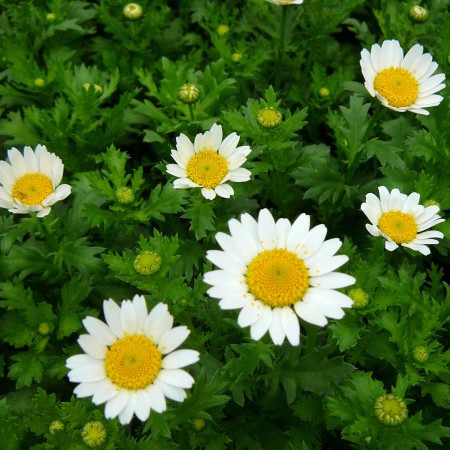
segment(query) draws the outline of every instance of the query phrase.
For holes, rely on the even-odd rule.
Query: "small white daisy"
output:
[[[53,153],[49,153],[44,145],[37,145],[35,151],[30,147],[25,147],[23,156],[16,148],[9,149],[8,154],[9,163],[0,160],[0,207],[8,209],[11,213],[26,214],[30,212],[37,212],[37,217],[43,217],[49,214],[52,205],[70,195],[72,186],[65,184],[60,184],[63,174],[64,166],[60,158]]]
[[[360,63],[365,82],[365,86],[372,97],[377,96],[384,106],[399,112],[409,111],[428,116],[429,112],[425,108],[439,105],[444,97],[434,94],[444,88],[445,74],[433,75],[439,65],[432,60],[432,56],[428,53],[423,54],[423,45],[415,44],[403,57],[403,50],[397,40],[388,40],[383,42],[381,47],[377,44],[373,45],[370,52],[366,49],[362,49]]]
[[[171,155],[177,164],[167,164],[167,173],[179,177],[174,182],[174,188],[190,188],[201,187],[203,196],[207,199],[212,200],[218,195],[224,198],[228,198],[234,194],[234,190],[226,181],[245,182],[250,179],[251,172],[241,167],[251,150],[249,146],[243,146],[237,147],[240,137],[234,132],[222,140],[222,129],[220,125],[214,124],[210,130],[196,136],[194,144],[182,133],[177,139],[177,150],[172,150]]]
[[[137,295],[131,300],[123,300],[120,307],[112,300],[105,300],[103,304],[104,313],[107,324],[93,317],[86,317],[82,322],[89,334],[80,335],[78,342],[85,353],[67,358],[66,365],[70,370],[68,377],[71,382],[80,383],[73,391],[80,398],[92,396],[92,402],[97,405],[105,403],[105,418],[113,418],[118,416],[121,424],[126,424],[130,422],[134,414],[142,421],[147,421],[151,410],[161,413],[166,410],[166,398],[181,402],[187,397],[184,389],[192,387],[194,380],[191,375],[180,369],[199,361],[199,352],[187,349],[176,350],[185,340],[191,331],[185,325],[172,328],[173,318],[165,304],[159,303],[148,313],[145,298]]]
[[[327,229],[323,224],[310,229],[310,216],[302,213],[292,225],[285,217],[276,222],[269,211],[264,209],[259,212],[258,222],[248,214],[242,214],[240,221],[233,219],[228,222],[231,236],[224,233],[217,233],[215,238],[224,251],[214,250],[207,251],[206,258],[221,269],[205,273],[203,281],[212,286],[208,291],[209,296],[220,299],[219,306],[223,309],[240,309],[238,324],[242,327],[249,326],[252,339],[259,340],[268,330],[275,345],[281,345],[286,337],[293,346],[298,345],[300,341],[300,328],[297,316],[310,323],[320,326],[327,325],[327,317],[340,320],[344,315],[343,308],[352,306],[352,299],[335,290],[355,284],[355,278],[345,274],[332,272],[348,261],[348,256],[335,254],[343,243],[338,239],[325,240]]]
[[[267,1],[274,4],[279,5],[295,5],[302,4],[304,0],[265,0]]]
[[[368,218],[372,224],[366,224],[366,228],[373,237],[382,236],[386,239],[385,246],[386,250],[393,251],[401,245],[426,255],[430,255],[430,250],[427,245],[440,243],[435,238],[443,238],[443,233],[434,230],[424,231],[445,220],[436,214],[440,210],[437,205],[426,207],[419,204],[420,195],[414,192],[408,196],[395,189],[390,192],[383,186],[379,186],[379,198],[372,193],[366,194],[366,202],[361,205],[361,209]]]

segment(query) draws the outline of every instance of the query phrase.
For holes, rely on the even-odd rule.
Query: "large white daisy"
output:
[[[177,150],[172,150],[171,154],[176,164],[167,164],[167,172],[179,178],[174,181],[174,188],[190,188],[201,187],[203,196],[207,199],[212,200],[218,195],[224,198],[228,198],[234,194],[234,189],[226,182],[247,182],[250,178],[251,172],[241,167],[251,150],[249,146],[243,146],[237,147],[240,137],[234,132],[222,140],[222,129],[220,125],[214,124],[210,130],[197,135],[193,144],[183,133],[177,139]]]
[[[69,196],[71,192],[70,185],[60,184],[63,174],[64,166],[60,158],[53,153],[49,153],[44,145],[37,145],[35,151],[30,147],[25,147],[23,155],[15,148],[9,149],[8,154],[9,163],[0,160],[0,207],[8,209],[11,213],[26,214],[30,212],[37,212],[38,217],[46,216],[51,211],[51,206]]]
[[[79,397],[92,397],[93,404],[99,405],[106,402],[105,411],[105,418],[113,418],[118,416],[121,424],[126,424],[130,422],[134,414],[142,421],[147,421],[151,410],[161,413],[166,410],[166,398],[181,402],[186,398],[185,388],[191,388],[195,379],[181,368],[199,361],[199,352],[187,349],[176,350],[185,340],[191,331],[185,325],[172,328],[173,318],[168,311],[167,305],[160,303],[148,313],[145,298],[137,295],[131,300],[123,300],[120,307],[112,300],[105,300],[103,304],[104,313],[107,324],[93,317],[85,317],[83,324],[89,334],[81,335],[77,341],[85,353],[67,358],[66,366],[70,369],[68,376],[71,382],[80,383],[73,391]]]
[[[320,326],[327,325],[327,317],[337,319],[344,317],[343,308],[352,306],[352,299],[335,290],[354,284],[356,279],[346,274],[332,272],[349,260],[345,255],[334,256],[343,243],[338,239],[325,240],[327,229],[323,224],[310,229],[310,216],[302,213],[292,225],[285,217],[276,222],[268,210],[264,209],[259,212],[258,222],[248,214],[242,214],[240,221],[233,219],[229,221],[230,236],[224,233],[217,233],[215,238],[224,251],[214,250],[208,251],[206,257],[220,269],[205,273],[203,281],[212,286],[207,292],[210,296],[221,300],[219,304],[222,309],[240,309],[238,324],[242,327],[251,326],[250,332],[252,339],[259,340],[268,330],[275,345],[281,345],[286,337],[292,345],[298,345],[300,340],[300,328],[297,316],[310,323]]]
[[[403,50],[397,40],[386,40],[382,45],[374,44],[370,52],[366,49],[362,49],[360,63],[365,82],[365,86],[372,97],[377,96],[383,105],[393,110],[403,112],[408,110],[420,114],[428,115],[430,113],[425,108],[439,105],[444,97],[434,94],[444,88],[445,74],[433,75],[439,65],[432,60],[432,56],[428,53],[423,54],[423,45],[415,44],[403,57]]]
[[[419,204],[420,195],[414,192],[407,196],[394,188],[390,193],[386,187],[379,186],[379,198],[372,193],[366,194],[366,202],[361,205],[361,209],[368,218],[372,224],[366,224],[366,228],[373,237],[382,236],[386,239],[385,248],[390,251],[397,249],[400,245],[420,252],[425,255],[430,255],[430,250],[427,245],[440,243],[434,238],[443,238],[444,234],[436,230],[424,231],[445,220],[436,214],[440,210],[437,205],[426,207]]]

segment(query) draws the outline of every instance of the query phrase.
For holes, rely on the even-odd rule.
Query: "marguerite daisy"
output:
[[[79,397],[92,397],[93,404],[99,405],[106,402],[105,411],[105,418],[113,418],[118,416],[121,424],[126,424],[130,422],[134,414],[142,421],[147,421],[151,410],[161,413],[166,410],[165,397],[181,402],[186,398],[185,388],[190,388],[194,382],[192,376],[180,368],[198,362],[199,356],[197,351],[185,349],[173,351],[184,342],[191,331],[185,326],[172,327],[174,319],[168,311],[167,305],[159,302],[148,315],[146,302],[143,296],[136,295],[132,301],[123,300],[120,307],[112,300],[105,300],[103,304],[104,313],[107,324],[93,317],[87,317],[82,321],[88,333],[80,336],[78,342],[85,353],[67,358],[66,366],[70,369],[68,376],[71,382],[80,383],[73,392]]]
[[[25,147],[23,156],[16,148],[9,149],[8,154],[9,163],[0,160],[0,208],[7,208],[11,213],[24,214],[31,212],[37,212],[37,217],[43,217],[49,214],[52,205],[70,195],[71,191],[70,185],[60,184],[63,174],[64,166],[60,158],[53,153],[49,153],[44,145],[37,145],[35,151],[30,147]]]
[[[274,4],[279,5],[287,5],[302,4],[304,0],[265,0],[267,1]]]
[[[333,289],[341,288],[355,284],[355,279],[351,276],[333,271],[347,262],[349,257],[342,255],[334,256],[343,243],[337,238],[325,241],[327,230],[323,224],[310,229],[310,216],[302,213],[292,225],[285,217],[276,222],[268,210],[264,209],[259,212],[258,222],[248,214],[242,214],[240,221],[233,219],[228,222],[231,236],[223,233],[217,233],[215,238],[224,251],[212,250],[208,251],[206,257],[220,269],[206,273],[203,281],[212,286],[207,293],[212,297],[221,299],[219,305],[222,309],[240,309],[238,324],[242,327],[251,326],[250,332],[252,339],[259,340],[268,330],[275,345],[281,345],[286,337],[292,345],[298,345],[300,340],[300,328],[297,316],[306,321],[319,326],[327,325],[327,317],[337,319],[344,317],[342,308],[352,306],[351,298]]]
[[[385,246],[386,250],[393,251],[401,245],[426,255],[430,254],[429,244],[438,244],[437,238],[443,238],[443,233],[434,230],[424,231],[445,220],[436,214],[440,210],[438,205],[426,207],[419,204],[420,195],[414,192],[408,196],[395,189],[390,192],[383,186],[379,186],[380,199],[372,193],[366,194],[366,202],[361,205],[361,209],[368,218],[372,224],[366,224],[366,228],[373,237],[382,236],[386,239]]]
[[[360,63],[365,82],[365,86],[372,97],[377,96],[384,106],[396,111],[403,112],[408,110],[420,114],[426,115],[430,114],[425,108],[439,105],[444,97],[434,94],[446,86],[441,83],[446,79],[444,74],[431,75],[436,71],[438,64],[432,61],[432,56],[428,53],[423,54],[423,45],[415,44],[403,57],[403,50],[397,40],[388,40],[383,42],[381,47],[377,44],[372,45],[370,53],[367,49],[362,49]]]
[[[251,174],[249,170],[239,167],[246,161],[246,157],[251,151],[250,146],[243,146],[237,147],[240,137],[234,132],[222,140],[222,129],[220,125],[214,124],[210,130],[196,136],[194,144],[182,133],[177,139],[177,150],[172,150],[171,154],[176,164],[167,164],[167,172],[179,178],[174,181],[174,188],[188,188],[201,187],[203,196],[207,199],[212,200],[218,195],[224,198],[228,198],[234,194],[233,188],[226,181],[245,182],[249,180]]]

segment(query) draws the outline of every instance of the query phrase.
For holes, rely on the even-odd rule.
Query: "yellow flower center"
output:
[[[249,263],[246,274],[247,284],[250,292],[257,299],[274,308],[277,307],[290,306],[302,299],[309,286],[309,279],[308,272],[303,261],[298,256],[291,252],[284,249],[277,249],[269,251],[263,251]]]
[[[390,105],[398,108],[411,106],[415,101],[417,99],[419,87],[418,82],[414,76],[406,69],[398,67],[391,67],[384,70],[377,75],[374,81],[374,87],[382,97],[386,99]]]
[[[31,206],[40,205],[48,196],[54,192],[53,184],[50,178],[45,175],[38,173],[30,173],[23,176],[17,180],[13,188],[12,194],[14,198],[18,199],[23,205]]]
[[[153,382],[161,368],[161,354],[152,341],[144,336],[140,335],[129,335],[115,342],[109,349],[105,361],[105,368],[107,376],[111,379],[111,381],[122,388],[136,390],[145,388]]]
[[[188,176],[191,180],[200,186],[207,188],[215,188],[223,179],[228,172],[227,163],[223,157],[213,150],[205,150],[198,153],[191,158],[186,169]]]
[[[384,213],[379,220],[378,227],[383,233],[391,238],[396,244],[409,243],[416,237],[418,229],[414,218],[409,214],[402,213],[401,211],[389,211],[391,212]]]

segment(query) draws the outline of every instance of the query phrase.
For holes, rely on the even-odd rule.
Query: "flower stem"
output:
[[[275,77],[275,89],[278,90],[280,85],[281,66],[284,52],[285,42],[286,19],[287,15],[287,7],[281,7],[281,19],[280,26],[279,43],[277,59]]]
[[[189,103],[189,107],[190,115],[191,122],[195,121],[194,120],[194,114],[193,107],[191,103]]]

